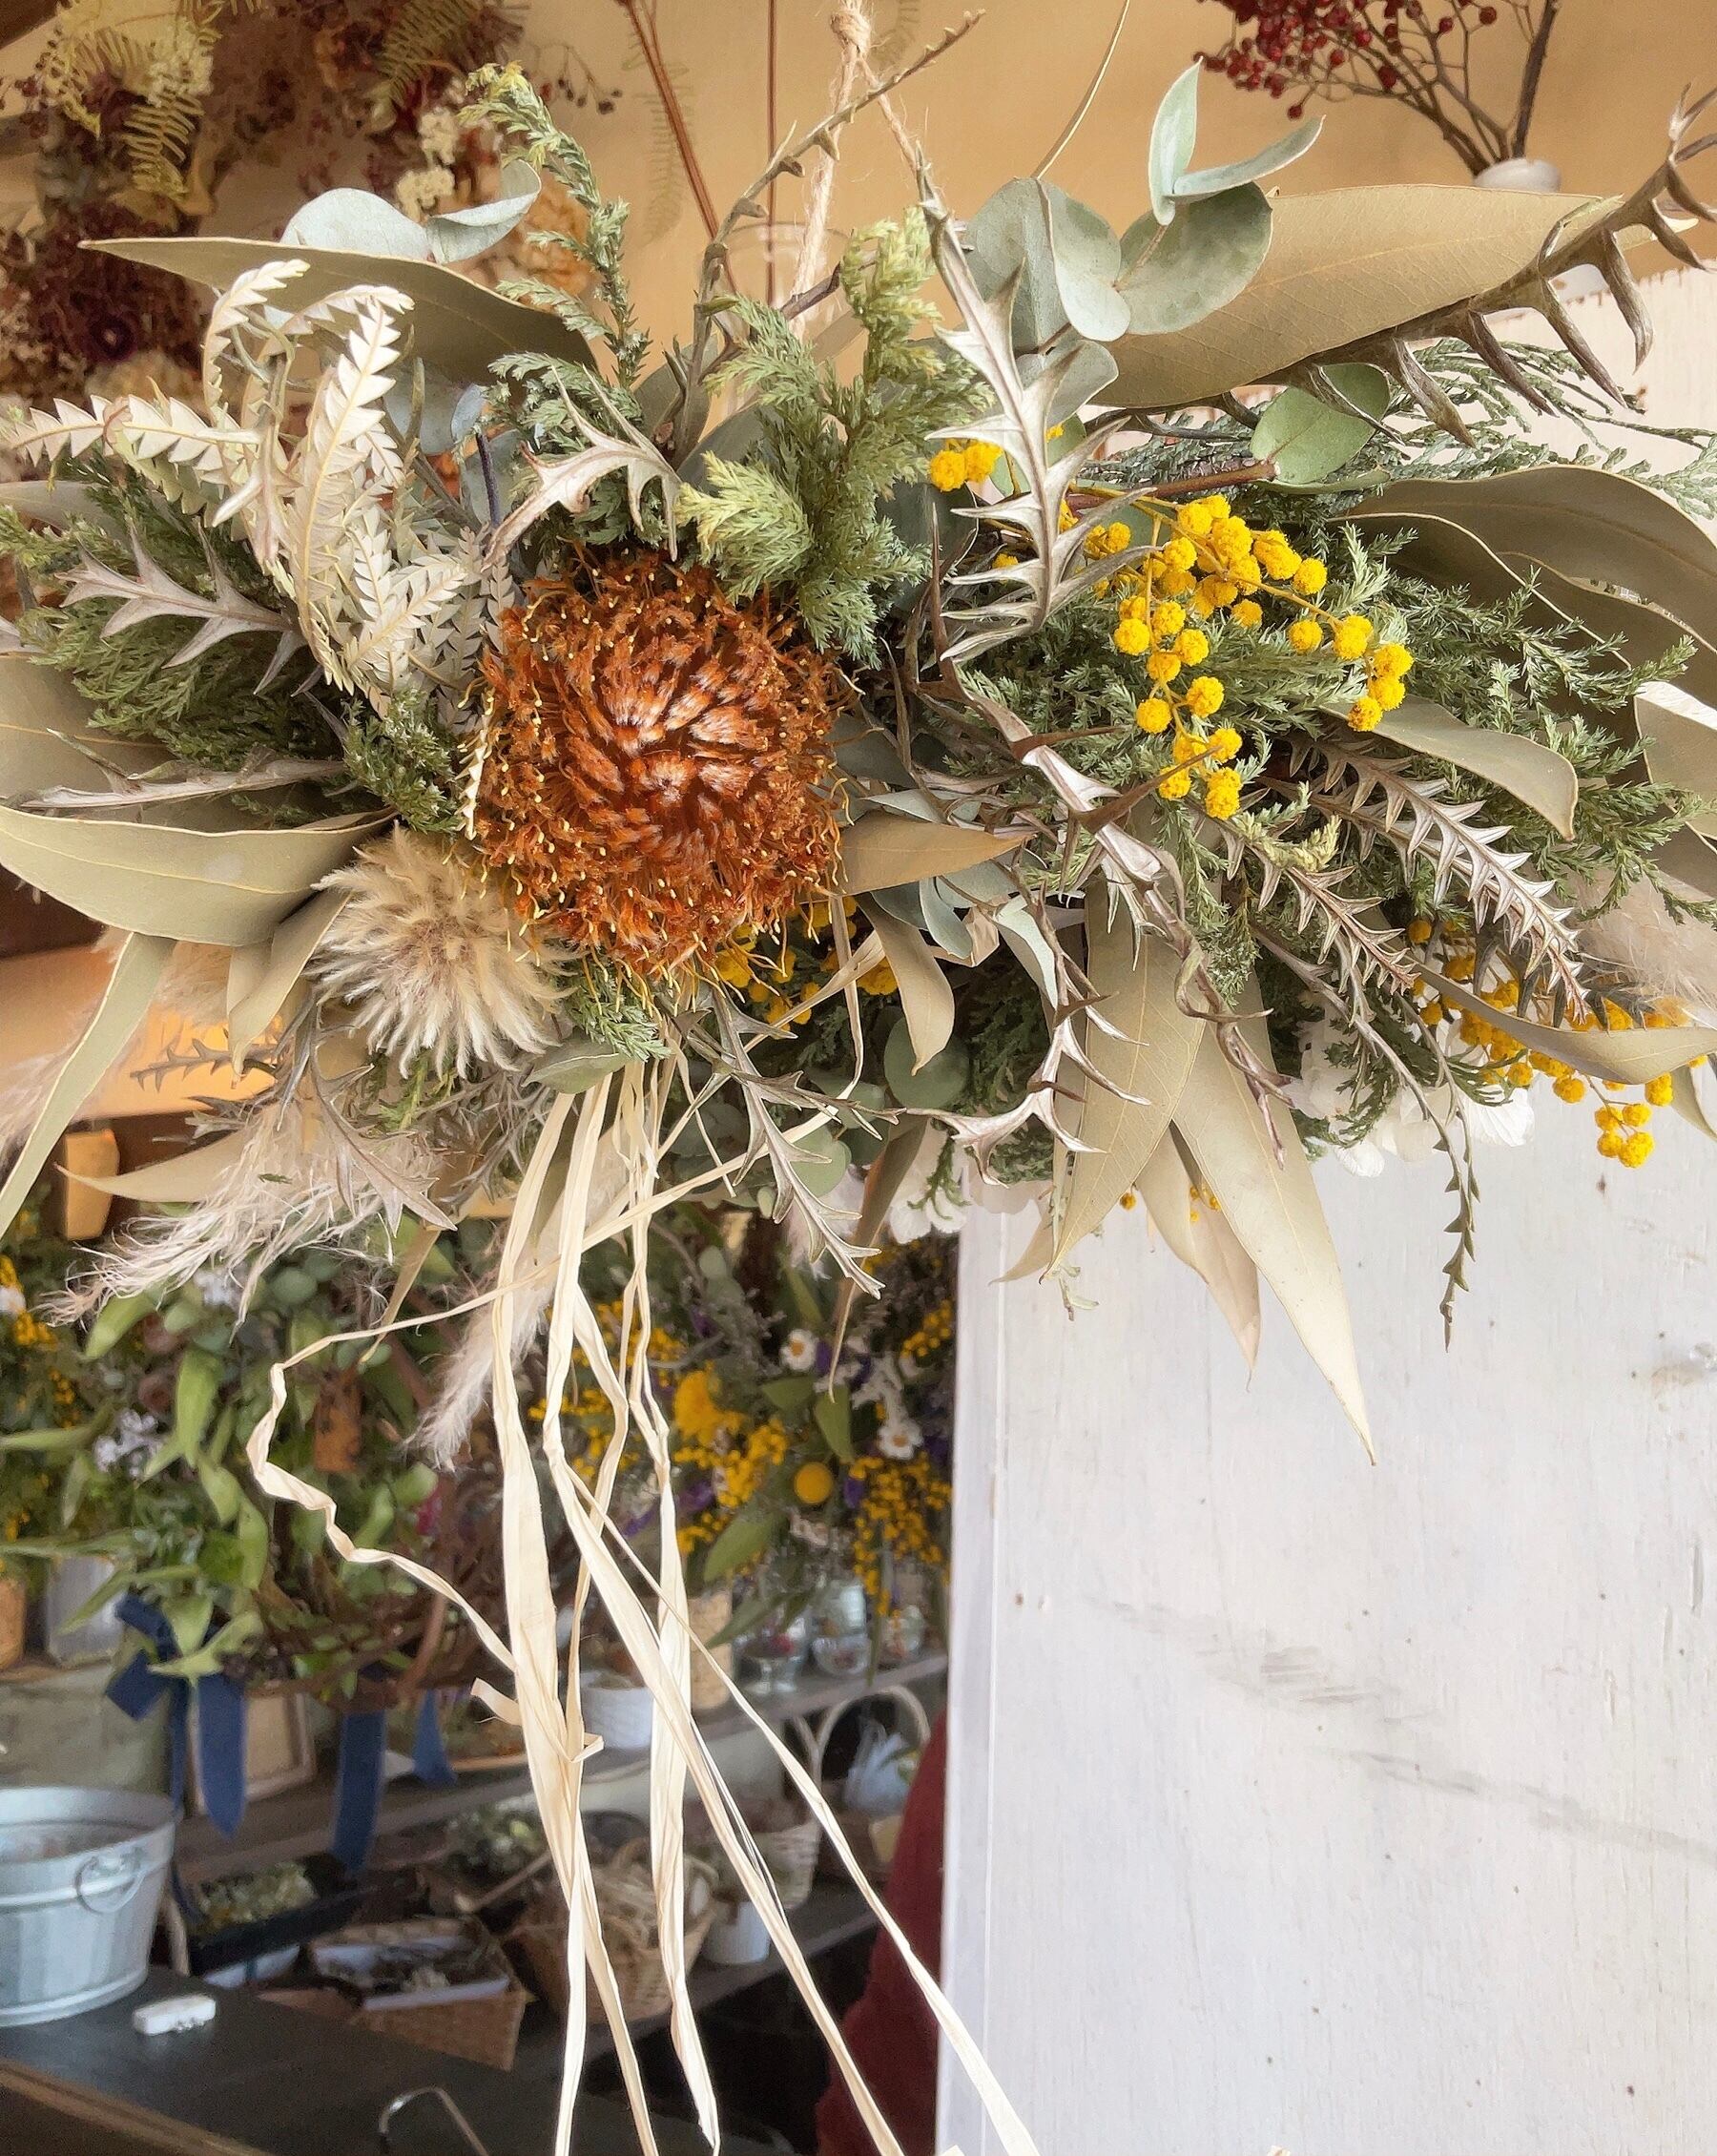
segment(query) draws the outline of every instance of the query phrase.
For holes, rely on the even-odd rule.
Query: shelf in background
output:
[[[798,1945],[808,1959],[876,1928],[877,1920],[868,1904],[852,1885],[817,1882],[805,1904],[788,1918]],[[693,2009],[699,2013],[782,1972],[784,1964],[773,1949],[761,1961],[733,1966],[700,1960],[690,1973],[689,1987]],[[545,2010],[533,2009],[521,2037],[514,2071],[526,2074],[559,2074],[563,2055],[563,2033],[560,2023]],[[613,2052],[613,2037],[599,2016],[592,2015],[586,2050],[587,2063],[605,2058]],[[667,2025],[666,2013],[634,2020],[628,2025],[635,2042]]]
[[[178,1833],[177,1856],[184,1878],[195,1883],[263,1865],[309,1855],[326,1848],[332,1825],[333,1784],[324,1778],[250,1804],[238,1834],[228,1840],[206,1816],[184,1821]],[[530,1793],[529,1774],[522,1769],[466,1772],[451,1787],[432,1787],[408,1777],[390,1784],[383,1794],[378,1833],[387,1835],[445,1822],[486,1804]],[[792,1689],[753,1698],[755,1714],[776,1729],[796,1719],[810,1719],[889,1688],[928,1683],[946,1672],[946,1655],[937,1650],[870,1674],[842,1678],[810,1674]],[[633,1773],[646,1766],[649,1752],[603,1751],[587,1763],[583,1778],[586,1788]],[[697,1720],[705,1738],[713,1740],[743,1732],[752,1724],[743,1708],[733,1702]]]

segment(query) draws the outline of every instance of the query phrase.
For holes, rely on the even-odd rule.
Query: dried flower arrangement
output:
[[[155,271],[84,252],[88,240],[197,229],[221,179],[238,162],[279,156],[289,140],[314,169],[361,139],[369,185],[432,208],[477,197],[493,162],[480,143],[445,142],[448,93],[459,102],[465,72],[506,54],[516,41],[516,21],[488,0],[60,0],[35,65],[12,85],[22,109],[7,122],[4,149],[33,161],[34,213],[0,235],[0,384],[31,400],[87,389],[93,377],[112,393],[159,386],[193,395],[206,311],[195,287]]]
[[[1298,120],[1312,97],[1334,103],[1350,97],[1380,97],[1403,106],[1428,120],[1474,175],[1526,155],[1529,130],[1562,0],[1217,0],[1234,18],[1223,46],[1201,55],[1205,66],[1241,87],[1280,98],[1292,93],[1289,115]],[[1512,112],[1496,115],[1479,103],[1474,73],[1475,37],[1504,23],[1516,30],[1522,50]],[[1480,56],[1495,40],[1479,39]]]
[[[367,1287],[332,1251],[308,1251],[260,1275],[240,1313],[237,1289],[217,1275],[201,1275],[164,1295],[142,1294],[108,1303],[83,1338],[44,1319],[85,1253],[17,1226],[13,1237],[29,1257],[32,1295],[9,1326],[37,1372],[0,1442],[0,1491],[9,1468],[32,1478],[32,1516],[11,1544],[31,1559],[98,1556],[111,1565],[102,1599],[133,1593],[159,1614],[173,1647],[155,1660],[160,1674],[194,1678],[219,1669],[248,1690],[311,1693],[336,1709],[365,1708],[467,1679],[481,1653],[454,1608],[406,1579],[346,1564],[328,1549],[320,1518],[270,1503],[243,1459],[247,1436],[269,1405],[271,1370],[288,1353],[300,1358],[278,1437],[281,1458],[329,1494],[337,1518],[357,1540],[430,1564],[493,1617],[502,1606],[497,1474],[484,1455],[443,1474],[413,1454],[408,1440],[434,1381],[437,1301],[456,1299],[464,1254],[437,1250],[413,1296],[412,1329],[368,1348],[317,1344],[362,1321]],[[473,1222],[461,1239],[481,1259],[493,1231]],[[0,1312],[7,1308],[9,1258],[0,1257]]]
[[[1680,1007],[1712,996],[1709,733],[1638,693],[1676,672],[1710,698],[1717,661],[1696,629],[1717,590],[1711,443],[1651,481],[1626,446],[1634,416],[1554,291],[1562,269],[1588,262],[1647,334],[1623,246],[1642,227],[1684,252],[1698,106],[1676,114],[1669,156],[1625,202],[1389,188],[1272,201],[1258,185],[1299,142],[1218,173],[1192,169],[1196,68],[1173,88],[1152,131],[1149,204],[1123,236],[1056,187],[1020,178],[962,222],[860,54],[839,109],[780,149],[711,241],[686,338],[652,372],[624,271],[625,215],[518,73],[479,74],[476,115],[523,152],[495,206],[415,221],[350,192],[300,212],[281,241],[119,240],[107,251],[214,285],[199,411],[168,399],[65,400],[0,429],[3,446],[48,476],[0,507],[26,605],[0,682],[0,862],[117,931],[110,985],[43,1095],[0,1205],[26,1194],[49,1145],[154,999],[217,995],[225,1028],[201,1052],[267,1081],[146,1194],[176,1205],[100,1260],[84,1299],[265,1267],[303,1244],[388,1251],[403,1283],[474,1205],[510,1206],[500,1255],[419,1438],[445,1453],[487,1401],[504,1476],[507,1636],[465,1611],[513,1689],[483,1695],[522,1726],[551,1852],[650,2145],[579,1822],[578,1647],[558,1654],[541,1468],[609,1623],[657,1700],[651,1792],[663,1951],[681,2062],[711,2139],[715,2104],[684,1983],[682,1796],[693,1785],[887,2156],[898,2146],[854,2070],[689,1712],[692,1635],[672,1510],[674,1432],[651,1379],[650,1228],[669,1206],[717,1190],[784,1217],[836,1273],[842,1323],[893,1202],[950,1203],[967,1173],[1043,1186],[1037,1262],[1065,1278],[1080,1242],[1135,1192],[1213,1285],[1266,1277],[1362,1431],[1355,1341],[1308,1160],[1410,1117],[1446,1155],[1457,1198],[1450,1296],[1472,1250],[1475,1127],[1531,1078],[1664,1089],[1696,1122],[1713,1029]],[[919,200],[822,264],[814,234],[778,306],[737,295],[726,270],[733,238],[876,101],[906,142]],[[540,173],[568,190],[585,294],[527,280],[487,293],[446,266],[529,204]],[[327,1495],[270,1455],[298,1357],[284,1358],[247,1449],[259,1488],[319,1513],[339,1554],[434,1584],[413,1559],[355,1543]],[[655,1468],[659,1566],[640,1568],[609,1506],[631,1434]],[[574,1470],[559,1407],[582,1354],[612,1419],[593,1487]],[[1013,2156],[1030,2141],[938,1989],[911,1964]],[[1560,462],[1531,443],[1516,399],[1577,418],[1592,446]],[[1523,303],[1549,317],[1562,355],[1504,346],[1486,318]],[[613,1244],[622,1275],[617,1345],[597,1318],[585,1259]],[[543,1418],[528,1432],[516,1373],[548,1313]],[[823,309],[852,350],[839,369],[799,333]],[[938,329],[922,294],[934,264],[962,320]],[[829,1829],[827,1806],[790,1756],[783,1771]]]

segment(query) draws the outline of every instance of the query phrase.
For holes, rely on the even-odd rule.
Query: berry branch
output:
[[[1523,155],[1560,0],[1432,0],[1435,14],[1423,0],[1216,0],[1234,19],[1224,46],[1200,55],[1206,67],[1242,87],[1279,98],[1293,93],[1289,116],[1300,117],[1310,97],[1371,96],[1393,99],[1424,116],[1475,175],[1504,159]],[[1505,13],[1513,19],[1526,48],[1512,112],[1501,118],[1480,104],[1471,81],[1474,32],[1494,27]]]

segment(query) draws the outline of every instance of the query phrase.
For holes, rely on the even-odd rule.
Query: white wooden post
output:
[[[1371,1468],[1277,1312],[1270,1311],[1254,1382],[1192,1276],[1151,1242],[1141,1213],[1112,1222],[1080,1283],[1096,1303],[1069,1321],[1052,1291],[994,1283],[1017,1257],[1024,1223],[976,1216],[962,1254],[946,1941],[947,1981],[1047,2156],[1679,2156],[1710,2144],[1717,2095],[1717,1337],[1710,1223],[1717,1152],[1671,1120],[1647,1169],[1630,1175],[1597,1159],[1588,1110],[1548,1102],[1527,1152],[1482,1154],[1479,1267],[1447,1356],[1435,1308],[1446,1197],[1436,1171],[1393,1168],[1381,1186],[1318,1171],[1352,1287],[1381,1460]],[[944,2072],[943,2143],[979,2156],[993,2147],[957,2075]]]
[[[1435,1164],[1360,1186],[1332,1165],[1318,1171],[1352,1294],[1380,1459],[1373,1469],[1273,1306],[1253,1383],[1197,1281],[1151,1243],[1141,1213],[1113,1220],[1078,1285],[1095,1304],[1069,1321],[1054,1291],[999,1281],[1023,1252],[1025,1221],[974,1213],[962,1249],[944,1966],[949,1985],[1047,2156],[1259,2156],[1279,2142],[1299,2156],[1680,2156],[1717,2140],[1717,1321],[1710,1222],[1717,1152],[1666,1115],[1654,1160],[1631,1175],[1596,1158],[1588,1108],[1562,1108],[1546,1093],[1530,1148],[1480,1156],[1479,1257],[1447,1355],[1436,1309],[1448,1198]],[[1717,289],[1682,273],[1649,288],[1658,342],[1641,382],[1659,425],[1717,423]],[[968,2090],[943,2059],[942,2143],[983,2156],[993,2147]],[[1583,328],[1624,379],[1631,346],[1608,301],[1580,301]]]

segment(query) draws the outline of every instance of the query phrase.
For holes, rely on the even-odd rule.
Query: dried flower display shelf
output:
[[[321,1780],[252,1804],[237,1835],[227,1840],[207,1818],[188,1820],[179,1831],[178,1856],[185,1878],[195,1883],[313,1854],[326,1846],[332,1804],[332,1783]],[[790,1690],[758,1697],[754,1703],[756,1712],[775,1728],[809,1721],[878,1692],[941,1680],[947,1668],[946,1654],[936,1650],[878,1671],[850,1678],[810,1676]],[[524,1770],[463,1776],[454,1787],[429,1787],[410,1778],[392,1784],[383,1795],[379,1831],[384,1835],[443,1822],[493,1802],[529,1793],[529,1775]],[[647,1755],[641,1752],[603,1752],[589,1763],[584,1777],[587,1788],[638,1772]],[[714,1740],[741,1733],[750,1725],[742,1708],[733,1705],[698,1719],[706,1739]]]

